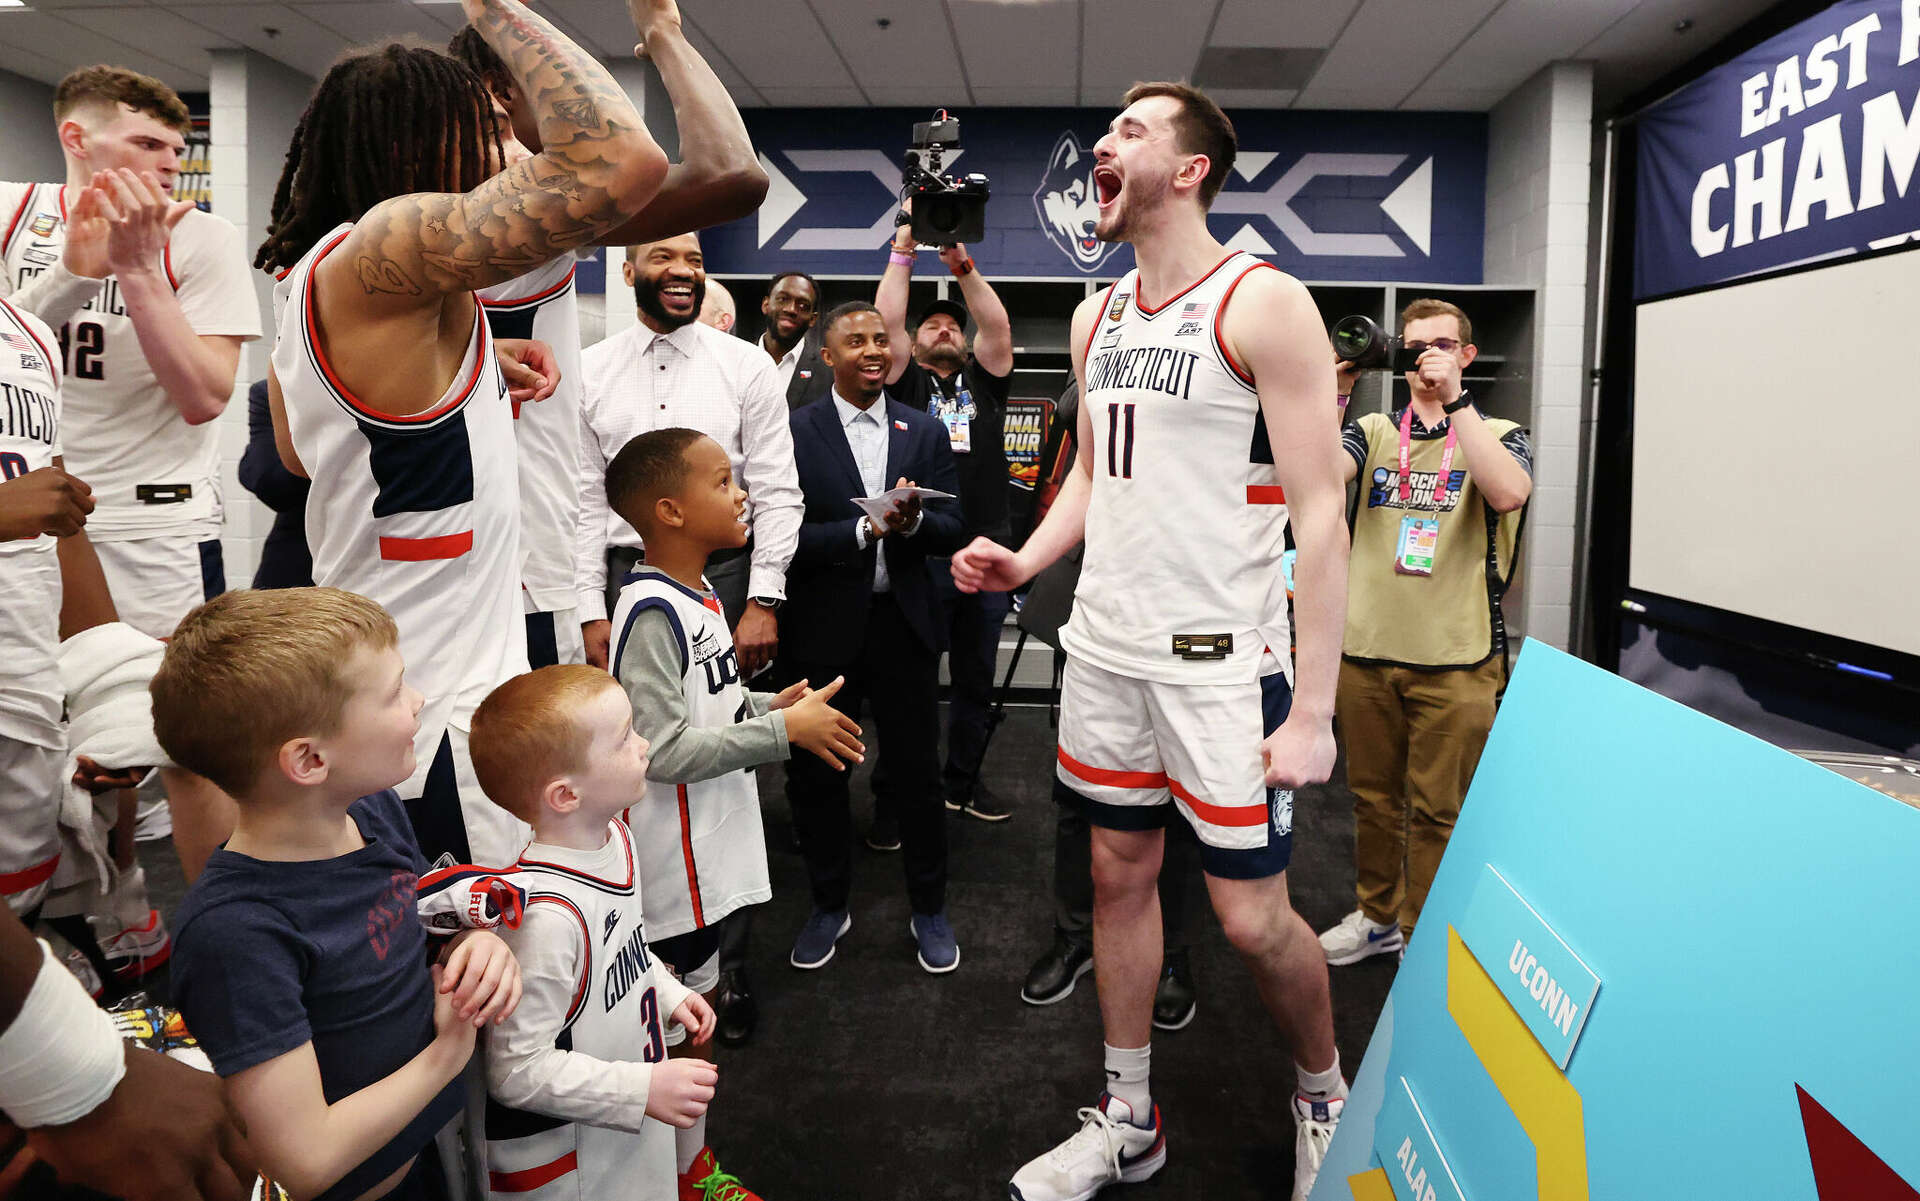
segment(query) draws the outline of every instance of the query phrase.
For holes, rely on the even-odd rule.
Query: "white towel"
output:
[[[106,837],[106,827],[96,819],[94,797],[70,782],[79,755],[110,769],[159,766],[167,761],[153,734],[149,684],[164,654],[164,643],[119,622],[88,628],[61,643],[57,658],[68,702],[68,758],[60,823],[71,839],[70,849],[78,849],[91,864],[99,892],[107,892],[114,878]],[[85,863],[75,865],[84,875]]]

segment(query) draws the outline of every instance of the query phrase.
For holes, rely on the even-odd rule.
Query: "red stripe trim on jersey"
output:
[[[56,194],[57,206],[60,218],[63,224],[67,222],[67,207],[65,201],[65,184],[60,184],[57,188]]]
[[[531,1192],[565,1175],[577,1170],[577,1152],[571,1151],[565,1155],[545,1165],[513,1172],[488,1170],[490,1189],[497,1192],[514,1193]]]
[[[1264,803],[1236,806],[1217,806],[1199,799],[1178,782],[1169,780],[1168,785],[1173,795],[1188,804],[1197,816],[1214,825],[1233,827],[1245,827],[1263,825],[1268,819],[1268,812]]]
[[[580,1014],[587,996],[592,975],[593,936],[589,925],[578,907],[569,899],[554,893],[537,893],[528,895],[527,905],[529,909],[536,904],[545,903],[559,906],[571,915],[579,925],[583,939],[580,977],[563,1023],[563,1029],[570,1027]]]
[[[0,255],[10,250],[13,239],[21,221],[32,206],[32,202],[40,185],[36,184],[29,186],[8,223],[4,236],[0,236]]]
[[[59,370],[61,359],[51,353],[47,345],[34,331],[31,325],[21,315],[22,311],[15,307],[4,299],[0,297],[0,307],[4,307],[15,325],[38,347],[53,385],[56,389],[60,387]]]
[[[1119,771],[1092,767],[1082,763],[1072,757],[1062,748],[1057,748],[1057,761],[1072,774],[1089,783],[1119,788],[1145,789],[1167,787],[1170,781],[1164,772],[1139,772]]]
[[[170,240],[163,247],[163,268],[173,290],[179,292],[180,284],[171,263],[171,245]]]
[[[424,424],[435,420],[463,404],[472,394],[485,369],[487,357],[491,352],[480,307],[476,304],[474,320],[481,332],[481,341],[471,375],[452,397],[431,409],[415,414],[399,415],[378,410],[356,397],[333,370],[319,341],[314,298],[315,276],[325,258],[352,233],[351,229],[343,231],[321,249],[311,265],[306,282],[303,310],[305,339],[315,364],[319,367],[324,381],[338,398],[354,410],[376,421],[404,425]]]
[[[681,840],[693,917],[697,929],[705,926],[700,890],[692,842],[687,787],[681,783],[677,788]]]
[[[1142,315],[1150,318],[1165,310],[1179,299],[1210,279],[1228,262],[1238,255],[1239,251],[1230,251],[1228,255],[1202,276],[1188,285],[1159,306],[1152,306],[1146,303],[1143,286],[1137,284],[1134,297],[1135,303]]]
[[[455,559],[468,553],[473,547],[474,537],[472,529],[460,533],[433,537],[411,538],[383,536],[379,538],[380,558],[386,561],[414,562]]]
[[[1262,268],[1278,270],[1265,261],[1257,261],[1244,270],[1227,287],[1215,309],[1213,325],[1213,338],[1225,364],[1245,384],[1253,386],[1255,382],[1252,374],[1235,359],[1223,336],[1227,306],[1235,290],[1246,277],[1254,271]]]
[[[1101,305],[1096,308],[1096,318],[1087,336],[1082,355],[1082,363],[1083,369],[1089,357],[1094,339],[1100,329],[1106,322],[1105,306],[1110,302],[1108,298],[1118,284],[1109,286],[1097,295]]]
[[[536,304],[549,299],[563,291],[574,283],[577,267],[569,269],[564,278],[544,291],[530,296],[508,299],[489,299],[476,295],[476,299],[482,306],[499,308],[504,307],[513,307]]]
[[[622,811],[621,820],[612,824],[625,845],[625,861],[629,869],[624,882],[604,879],[565,865],[530,859],[523,854],[517,861],[520,866],[535,867],[569,876],[607,888],[630,892],[634,886],[634,857],[631,832],[628,826],[630,809]]]
[[[35,887],[51,878],[61,859],[61,853],[57,851],[51,858],[35,866],[11,873],[0,873],[0,893],[16,893]]]
[[[1273,504],[1278,505],[1287,503],[1282,485],[1248,485],[1247,490],[1247,503],[1251,505]]]

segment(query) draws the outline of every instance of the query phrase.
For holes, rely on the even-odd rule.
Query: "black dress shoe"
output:
[[[1063,932],[1056,930],[1052,946],[1031,966],[1020,998],[1029,1005],[1042,1006],[1054,1004],[1071,994],[1078,978],[1092,968],[1092,951],[1089,945],[1075,940]]]
[[[963,795],[953,792],[947,793],[946,808],[951,812],[962,813],[981,821],[995,823],[1003,821],[1012,816],[1012,809],[996,795],[983,786],[976,785],[969,794]]]
[[[1155,995],[1152,1021],[1155,1028],[1169,1031],[1182,1029],[1192,1021],[1197,1010],[1197,1000],[1186,950],[1167,950],[1164,955],[1163,971]]]
[[[899,821],[890,808],[884,811],[877,808],[865,839],[868,846],[875,851],[893,852],[901,850],[901,836]]]
[[[757,1003],[752,996],[744,967],[721,972],[717,1001],[717,1035],[723,1046],[738,1047],[750,1042],[757,1020]]]

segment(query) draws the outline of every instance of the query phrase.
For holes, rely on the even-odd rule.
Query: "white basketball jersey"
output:
[[[1086,347],[1083,400],[1092,428],[1092,486],[1085,524],[1085,553],[1072,615],[1061,636],[1065,650],[1109,672],[1168,683],[1215,684],[1243,682],[1278,669],[1291,673],[1286,595],[1281,569],[1287,512],[1253,381],[1224,346],[1218,323],[1236,287],[1247,274],[1272,265],[1235,251],[1191,287],[1149,310],[1142,301],[1137,268],[1108,290]]]
[[[736,909],[770,900],[771,890],[755,772],[749,768],[685,784],[650,783],[645,797],[625,812],[637,840],[647,925],[657,940],[711,925]],[[650,608],[665,613],[679,641],[689,725],[725,728],[749,715],[733,641],[718,599],[689,589],[657,570],[643,567],[626,577],[611,621],[614,638],[610,661],[616,665],[633,619]]]
[[[365,595],[384,606],[398,626],[407,682],[426,696],[416,740],[416,783],[423,780],[449,721],[465,729],[467,718],[492,688],[527,669],[524,621],[520,609],[517,472],[511,409],[479,308],[461,367],[438,402],[416,414],[392,417],[354,398],[335,374],[316,336],[311,272],[351,231],[344,224],[321,240],[275,288],[280,327],[272,361],[296,454],[312,481],[304,517],[315,582]]]
[[[494,338],[540,339],[552,348],[561,377],[553,393],[544,401],[513,405],[514,429],[518,449],[523,588],[529,613],[573,609],[573,549],[579,509],[579,480],[581,352],[574,255],[569,252],[526,275],[477,293]]]
[[[62,724],[64,693],[56,662],[62,581],[54,536],[0,542],[0,666],[0,737],[55,749],[66,745]],[[61,400],[58,347],[50,328],[36,317],[0,299],[0,481],[10,480],[49,466],[62,452],[60,434]]]
[[[189,425],[168,399],[141,346],[115,277],[107,277],[96,296],[58,332],[65,369],[66,468],[93,488],[97,506],[88,523],[89,538],[101,541],[139,537],[217,521],[221,517],[217,422]],[[163,264],[185,316],[197,334],[257,338],[262,330],[251,273],[238,230],[223,218],[198,210],[187,213],[170,234]],[[16,290],[60,260],[67,235],[64,189],[58,184],[0,184],[0,235],[8,290]]]
[[[667,1058],[663,1034],[671,1012],[663,1012],[655,960],[648,946],[634,858],[634,838],[620,822],[612,822],[613,836],[625,845],[624,877],[601,878],[564,865],[523,856],[505,876],[525,890],[528,915],[551,906],[578,923],[582,953],[573,998],[554,1046],[607,1062],[662,1062]],[[675,1179],[673,1128],[650,1120],[641,1134],[578,1123],[541,1113],[514,1109],[488,1098],[485,1121],[491,1197],[501,1201],[595,1201],[617,1198],[651,1198]],[[516,933],[501,931],[511,945]],[[436,877],[421,882],[424,892]]]

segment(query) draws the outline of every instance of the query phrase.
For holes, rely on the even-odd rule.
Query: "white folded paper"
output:
[[[918,498],[923,500],[954,499],[955,494],[933,489],[911,486],[893,488],[877,496],[851,498],[876,525],[883,525],[890,514],[898,512],[911,499]]]

